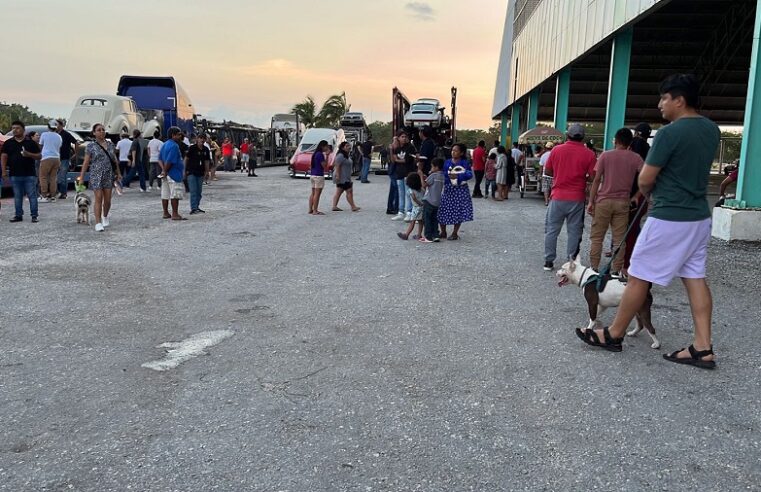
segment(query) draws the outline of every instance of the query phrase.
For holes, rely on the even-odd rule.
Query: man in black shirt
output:
[[[134,179],[137,173],[139,177],[140,189],[141,193],[146,191],[146,178],[144,162],[144,156],[148,143],[146,139],[142,138],[140,130],[136,129],[133,132],[133,140],[130,149],[130,156],[131,158],[127,175],[123,178],[122,185],[123,188],[129,188],[131,183]]]
[[[362,155],[362,165],[360,177],[362,183],[369,183],[368,176],[370,171],[372,150],[374,143],[369,139],[362,143],[360,148]]]
[[[206,212],[200,208],[203,183],[208,177],[211,157],[209,149],[204,145],[207,137],[203,134],[199,134],[195,140],[195,144],[189,147],[184,159],[185,163],[185,175],[190,192],[190,199],[191,215]]]
[[[63,120],[56,120],[57,124],[56,132],[62,137],[62,144],[60,150],[60,155],[61,165],[58,172],[57,179],[57,190],[59,194],[59,199],[64,199],[67,197],[68,183],[68,173],[70,169],[70,165],[72,154],[76,157],[77,149],[77,141],[69,132],[64,129]]]
[[[431,164],[436,152],[436,144],[432,138],[433,132],[431,128],[427,126],[421,128],[419,133],[421,140],[421,145],[418,158],[418,172],[421,176],[421,179],[424,183],[426,177],[430,172],[431,168]]]
[[[22,121],[13,121],[11,126],[13,138],[4,142],[0,156],[0,164],[3,179],[7,180],[10,176],[14,195],[15,215],[9,222],[19,222],[23,220],[23,198],[25,194],[29,199],[32,222],[38,222],[38,208],[37,179],[35,167],[35,160],[41,159],[41,150],[38,144],[32,140],[24,138],[25,126]]]

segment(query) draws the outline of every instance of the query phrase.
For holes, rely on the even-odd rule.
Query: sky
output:
[[[40,0],[12,3],[0,0],[4,61],[0,84],[0,101],[20,103],[43,115],[67,118],[77,98],[88,94],[114,94],[120,75],[173,75],[188,93],[197,111],[209,119],[227,119],[267,127],[273,114],[287,111],[310,94],[321,104],[327,96],[345,91],[352,110],[363,112],[368,121],[391,121],[391,89],[397,85],[409,99],[436,97],[449,109],[451,86],[458,87],[458,128],[486,128],[492,124],[490,116],[507,1],[503,0],[440,0],[418,1],[394,0],[165,0],[118,2],[111,0]]]

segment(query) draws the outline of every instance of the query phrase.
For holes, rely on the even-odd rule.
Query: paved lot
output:
[[[761,378],[758,246],[711,243],[710,277],[715,299],[715,344],[721,366],[713,373],[666,363],[644,337],[627,340],[623,354],[602,353],[585,347],[572,332],[586,321],[581,293],[573,287],[557,288],[552,275],[540,269],[544,203],[535,197],[501,203],[478,200],[475,223],[464,225],[460,242],[429,245],[400,241],[395,234],[402,227],[385,216],[386,176],[371,176],[372,184],[356,186],[361,213],[342,212],[316,218],[306,215],[308,181],[288,179],[284,169],[270,168],[257,179],[226,175],[207,190],[202,205],[209,213],[179,224],[161,220],[158,194],[129,193],[115,200],[111,228],[102,234],[76,224],[73,201],[41,205],[41,223],[8,224],[11,201],[3,200],[0,228],[0,341],[0,490],[164,491],[237,490],[285,491],[718,490],[761,490]],[[680,285],[655,290],[654,320],[666,351],[690,342],[690,311]],[[207,354],[187,359],[174,369],[158,371],[140,365],[195,351]]]

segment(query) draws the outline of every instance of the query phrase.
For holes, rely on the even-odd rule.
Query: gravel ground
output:
[[[387,176],[371,176],[371,185],[356,184],[356,198],[363,211],[307,216],[308,181],[288,179],[284,168],[268,168],[258,179],[226,174],[206,189],[202,205],[208,212],[180,224],[162,220],[158,194],[133,191],[115,199],[110,228],[104,234],[76,224],[73,200],[41,205],[40,224],[8,224],[13,201],[4,199],[0,227],[0,300],[0,490],[165,491],[225,490],[297,491],[708,490],[761,490],[761,377],[758,278],[760,245],[711,243],[709,271],[715,302],[715,344],[720,366],[713,372],[666,363],[660,353],[689,344],[692,325],[682,285],[655,289],[654,321],[665,349],[651,350],[647,336],[627,340],[621,355],[584,347],[572,331],[586,322],[586,306],[578,288],[557,288],[552,274],[542,271],[543,201],[534,196],[504,202],[477,200],[475,222],[463,226],[462,241],[428,245],[396,238],[402,226],[385,215]],[[220,332],[216,345],[195,347],[200,355],[162,373],[140,365],[166,356],[165,342],[180,342],[202,332]]]

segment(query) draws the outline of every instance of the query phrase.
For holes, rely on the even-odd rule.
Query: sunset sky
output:
[[[0,101],[21,103],[44,115],[68,117],[76,98],[84,94],[114,93],[120,75],[173,75],[188,92],[198,112],[207,117],[267,126],[273,113],[286,112],[309,93],[321,103],[328,95],[345,91],[354,111],[363,111],[368,121],[390,121],[391,89],[397,85],[409,98],[436,97],[449,107],[449,87],[458,86],[458,128],[485,128],[491,124],[490,115],[506,4],[504,0],[436,0],[413,2],[402,0],[277,0],[153,1],[39,0],[4,5],[1,10],[4,66],[0,82]]]

